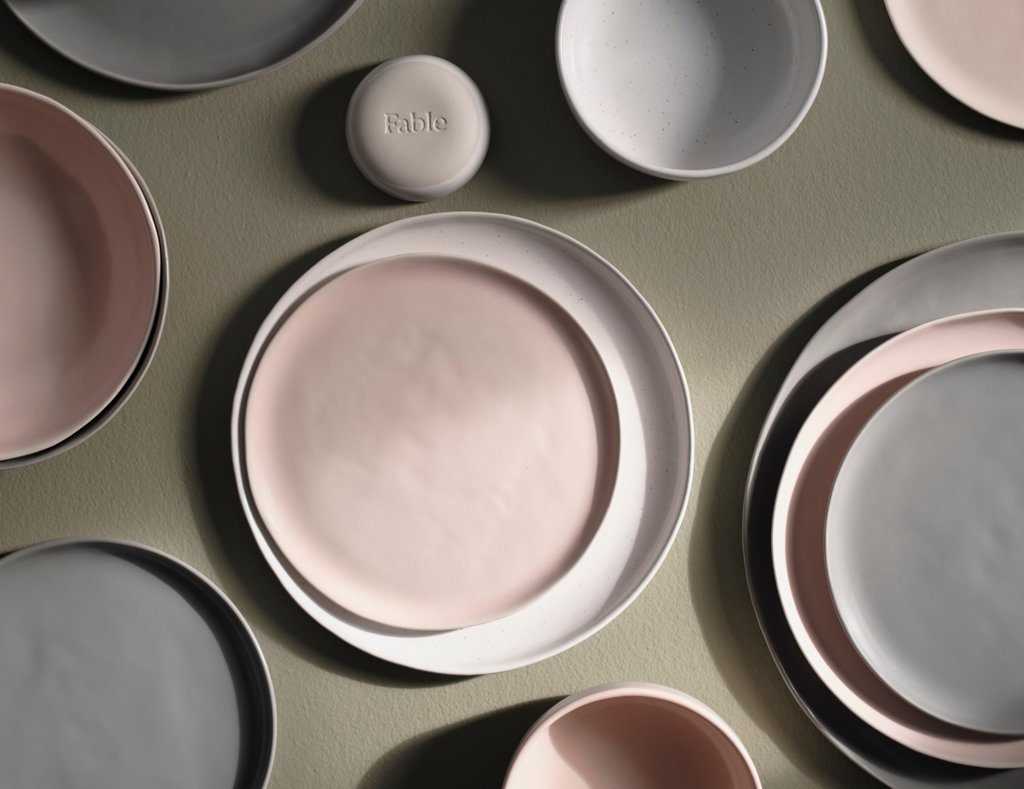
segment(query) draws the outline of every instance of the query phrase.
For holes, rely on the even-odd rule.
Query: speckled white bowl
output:
[[[780,147],[796,129],[813,103],[824,73],[827,45],[826,25],[819,0],[662,0],[640,3],[630,0],[563,0],[557,31],[557,60],[561,81],[574,115],[593,140],[610,155],[642,172],[667,179],[694,180],[731,173],[756,163]]]

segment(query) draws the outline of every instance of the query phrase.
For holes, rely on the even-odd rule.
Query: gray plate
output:
[[[164,90],[193,90],[222,86],[252,78],[281,65],[309,50],[341,25],[362,0],[99,0],[6,0],[14,13],[40,38],[70,60],[105,76],[132,84]]]
[[[811,339],[785,379],[767,417],[753,456],[744,505],[743,540],[749,589],[763,633],[788,687],[813,722],[844,754],[876,778],[894,787],[956,786],[983,789],[1008,789],[1024,785],[1024,770],[996,771],[958,766],[918,754],[881,735],[850,712],[828,691],[803,657],[788,628],[778,596],[771,559],[771,520],[778,481],[790,446],[804,419],[824,392],[849,366],[891,335],[935,319],[977,310],[1024,307],[1024,233],[1009,233],[968,240],[921,255],[880,277],[838,310]]]
[[[60,540],[36,545],[0,558],[0,633],[0,783],[5,786],[62,789],[260,789],[267,785],[275,742],[275,708],[269,675],[254,637],[232,604],[209,582],[173,558],[135,544],[101,540]]]
[[[951,723],[981,731],[1006,734],[1024,733],[1024,686],[1019,679],[1024,660],[1024,530],[1020,516],[1024,509],[1021,456],[1024,445],[1024,353],[1012,351],[971,356],[940,367],[904,386],[869,419],[851,446],[836,477],[828,510],[826,552],[829,581],[844,628],[867,663],[890,687],[920,709]]]

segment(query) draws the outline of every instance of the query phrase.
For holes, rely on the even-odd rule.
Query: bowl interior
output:
[[[620,786],[638,789],[676,789],[681,786],[732,787],[736,789],[758,786],[743,754],[728,735],[714,722],[698,712],[668,699],[637,695],[625,695],[599,699],[574,706],[534,732],[519,753],[507,780],[505,789],[613,789]]]
[[[599,5],[581,0],[565,0],[558,37],[560,71],[569,101],[585,129],[610,153],[640,169],[668,177],[691,177],[696,173],[750,164],[780,145],[800,121],[817,90],[825,46],[823,26],[814,0],[775,0],[753,3],[742,0],[677,0],[638,4],[628,0],[608,0]]]

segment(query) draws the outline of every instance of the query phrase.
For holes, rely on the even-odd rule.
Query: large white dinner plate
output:
[[[1024,494],[1022,455],[1024,448],[1024,350],[1010,350],[969,356],[936,368],[900,389],[866,422],[843,461],[830,496],[825,541],[829,585],[845,629],[867,663],[895,692],[936,717],[974,730],[1018,735],[1024,731],[1024,689],[1020,674],[1024,659]]]
[[[979,112],[1004,123],[1024,128],[1024,45],[1024,4],[1009,0],[886,0],[887,9],[900,39],[921,68],[945,90],[963,103]]]
[[[382,226],[338,248],[301,277],[276,305],[259,330],[245,363],[236,394],[232,418],[233,458],[243,505],[259,547],[284,586],[305,610],[328,629],[359,648],[393,662],[428,671],[452,674],[477,674],[505,670],[535,662],[574,645],[609,622],[635,598],[657,570],[677,533],[686,503],[692,472],[692,428],[688,393],[679,360],[660,322],[640,295],[610,264],[573,239],[536,223],[509,216],[480,213],[446,213],[413,218]],[[457,257],[494,268],[529,285],[566,312],[596,349],[611,386],[618,417],[619,465],[604,515],[579,558],[539,596],[499,619],[453,630],[427,631],[389,627],[346,610],[314,587],[291,564],[264,521],[249,480],[245,429],[250,392],[264,352],[295,307],[325,282],[365,264],[405,255]]]
[[[338,28],[359,5],[362,0],[177,0],[170,2],[150,0],[6,0],[13,12],[41,39],[69,59],[104,76],[140,86],[169,90],[196,90],[232,84],[263,74],[306,52]]]
[[[883,736],[851,712],[824,685],[804,657],[788,627],[778,595],[771,559],[771,518],[779,480],[789,448],[804,419],[827,388],[857,360],[889,336],[929,321],[970,311],[1024,306],[1024,233],[1007,233],[981,237],[943,247],[908,261],[875,280],[833,314],[812,337],[792,365],[770,409],[755,448],[746,489],[743,522],[744,555],[750,592],[761,628],[786,683],[811,720],[849,758],[881,781],[896,787],[925,787],[939,780],[950,786],[1000,789],[1019,786],[1024,771],[991,771],[959,766],[922,755]]]
[[[253,634],[233,604],[205,578],[172,557],[137,544],[88,538],[45,541],[0,558],[0,628],[4,634],[0,644],[0,754],[4,786],[72,789],[264,789],[268,783],[276,744],[276,709],[268,669]]]
[[[0,344],[0,367],[4,371],[0,399],[4,427],[0,434],[0,465],[19,465],[46,457],[79,441],[107,421],[145,369],[160,325],[166,280],[165,249],[150,196],[122,155],[92,126],[49,98],[12,86],[0,86],[0,157],[5,165],[0,169],[0,273],[4,286],[0,291],[5,338]]]

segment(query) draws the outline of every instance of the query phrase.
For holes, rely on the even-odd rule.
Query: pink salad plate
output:
[[[96,129],[51,99],[13,86],[0,87],[0,295],[0,466],[22,465],[70,447],[100,427],[127,398],[148,363],[162,315],[166,275],[162,237],[142,184],[118,151]]]
[[[856,715],[884,735],[920,753],[965,765],[996,768],[1024,767],[1024,738],[984,733],[950,724],[922,711],[891,689],[871,670],[850,639],[836,609],[830,590],[825,558],[826,519],[832,486],[846,453],[869,418],[904,385],[936,367],[973,354],[1024,348],[1024,310],[994,310],[964,314],[934,321],[898,334],[868,353],[833,384],[811,412],[797,436],[783,470],[775,506],[772,533],[772,554],[779,594],[787,621],[803,654],[827,688]]]

